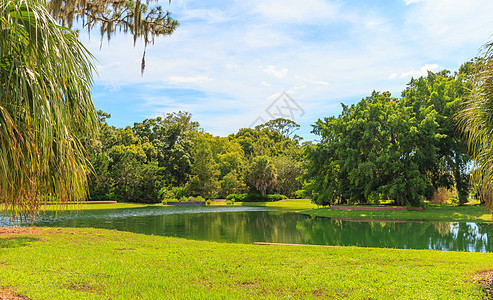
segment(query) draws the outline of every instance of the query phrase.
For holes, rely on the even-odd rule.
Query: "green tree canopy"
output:
[[[313,131],[321,136],[321,143],[307,148],[308,166],[305,189],[312,194],[315,202],[324,205],[335,203],[376,203],[380,200],[393,199],[399,205],[419,205],[428,188],[432,184],[426,175],[426,171],[437,151],[436,144],[440,137],[437,133],[436,112],[430,107],[423,111],[424,118],[420,121],[413,114],[412,110],[388,93],[375,93],[350,107],[343,105],[343,112],[337,117],[332,117],[317,121]]]

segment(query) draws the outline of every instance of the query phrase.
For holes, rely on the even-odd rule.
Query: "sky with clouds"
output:
[[[181,24],[172,36],[159,38],[147,49],[145,74],[139,75],[143,46],[140,42],[134,48],[131,36],[118,34],[108,43],[101,44],[99,37],[82,33],[80,38],[97,59],[98,74],[95,78],[93,96],[96,107],[111,114],[110,124],[121,128],[143,120],[179,110],[191,112],[195,118],[207,131],[224,137],[256,122],[267,121],[281,111],[302,126],[299,134],[310,140],[314,138],[310,133],[312,124],[319,118],[340,114],[340,103],[353,104],[374,91],[390,91],[397,98],[411,78],[426,75],[427,70],[436,71],[444,69],[455,70],[463,63],[477,55],[480,47],[493,36],[493,0],[377,0],[371,1],[297,0],[264,0],[260,1],[228,0],[172,0],[170,6],[166,0],[162,4]]]

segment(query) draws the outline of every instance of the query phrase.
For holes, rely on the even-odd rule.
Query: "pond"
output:
[[[283,210],[258,207],[233,207],[152,207],[111,210],[89,210],[74,214],[60,212],[56,218],[48,214],[35,223],[36,226],[79,227],[91,227],[111,229],[147,234],[169,236],[191,239],[233,243],[245,243],[262,242],[375,247],[410,249],[430,249],[450,251],[493,252],[493,224],[487,223],[455,222],[380,222],[346,221],[327,218],[316,218]]]

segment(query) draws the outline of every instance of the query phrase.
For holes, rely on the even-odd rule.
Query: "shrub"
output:
[[[206,201],[206,205],[209,206],[211,205],[212,201],[210,199]]]
[[[444,204],[448,202],[450,195],[451,197],[451,192],[447,189],[443,187],[439,187],[434,193],[430,201],[430,203],[437,204]]]
[[[191,202],[197,202],[197,198],[192,196],[190,196],[189,198],[188,196],[188,201]]]
[[[296,191],[295,191],[293,195],[295,199],[302,199],[305,193],[304,190],[298,190]]]
[[[182,202],[186,202],[188,199],[188,198],[184,196],[178,199],[180,200],[178,201]]]
[[[245,198],[246,198],[248,194],[231,194],[226,197],[226,200],[232,200],[234,202],[243,202]]]
[[[287,197],[283,195],[278,194],[266,195],[264,196],[260,194],[241,194],[241,196],[242,200],[237,200],[235,201],[250,202],[270,202],[282,200],[287,199]]]
[[[201,202],[205,202],[205,200],[202,196],[198,196],[197,198],[196,196],[196,201]]]
[[[234,200],[226,200],[226,205],[234,205]]]
[[[184,197],[188,197],[190,196],[190,192],[188,189],[188,188],[181,186],[183,187],[173,187],[171,191],[172,191],[173,195],[175,198],[180,199]]]

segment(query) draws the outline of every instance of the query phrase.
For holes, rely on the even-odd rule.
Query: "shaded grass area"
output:
[[[312,216],[338,218],[371,219],[407,220],[448,221],[446,222],[461,221],[484,222],[492,222],[492,213],[484,209],[484,206],[472,205],[461,206],[448,204],[429,204],[425,210],[419,211],[411,211],[407,210],[399,211],[375,211],[339,210],[327,208],[321,208],[301,211],[300,213],[307,214]]]
[[[343,247],[261,246],[194,241],[167,237],[148,236],[130,233],[97,229],[69,229],[43,228],[38,234],[0,235],[0,239],[19,239],[18,247],[0,249],[0,289],[9,289],[33,299],[261,299],[295,298],[378,299],[480,299],[486,294],[474,279],[478,272],[493,269],[493,253],[471,253]]]

